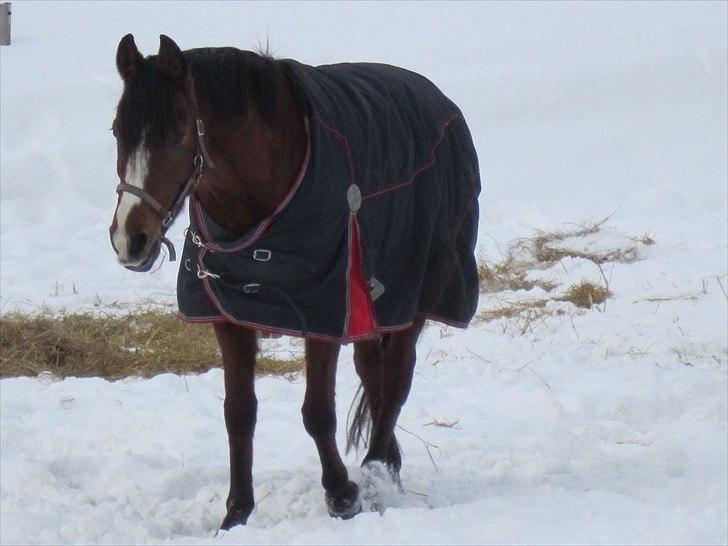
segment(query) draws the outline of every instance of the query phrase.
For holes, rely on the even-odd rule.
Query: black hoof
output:
[[[333,492],[327,491],[325,497],[329,515],[335,518],[340,518],[344,520],[352,518],[361,512],[362,504],[358,486],[352,482],[348,482],[346,486],[341,490]]]
[[[241,505],[237,505],[234,502],[228,501],[227,506],[227,514],[219,528],[226,531],[238,525],[246,525],[247,520],[254,508],[254,504],[252,501]]]
[[[228,512],[221,525],[220,529],[226,531],[238,525],[245,525],[249,516],[241,512]]]

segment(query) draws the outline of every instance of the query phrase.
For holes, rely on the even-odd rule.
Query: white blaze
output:
[[[134,207],[140,205],[142,202],[138,196],[128,192],[123,191],[116,211],[116,221],[117,229],[113,237],[114,245],[118,252],[117,258],[120,263],[130,265],[134,264],[128,264],[129,235],[126,232],[126,221],[130,213]],[[137,148],[129,158],[127,163],[125,175],[125,183],[144,190],[144,183],[147,177],[149,169],[148,161],[149,157],[149,153],[145,146],[145,139],[143,135]]]

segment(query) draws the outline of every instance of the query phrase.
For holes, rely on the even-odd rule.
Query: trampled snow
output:
[[[173,302],[176,264],[165,264],[153,274],[132,274],[116,264],[107,231],[115,203],[115,145],[109,129],[121,87],[113,62],[119,37],[132,31],[143,54],[155,52],[159,33],[169,34],[184,48],[229,44],[248,49],[269,38],[274,55],[316,64],[348,60],[387,62],[416,70],[436,82],[465,111],[481,158],[483,182],[479,252],[497,262],[511,242],[540,230],[564,230],[612,215],[600,233],[560,240],[557,247],[598,253],[634,247],[634,260],[601,263],[571,256],[528,277],[553,281],[557,295],[581,280],[608,281],[613,297],[589,311],[558,301],[546,304],[553,314],[532,321],[506,317],[461,331],[431,323],[419,343],[415,382],[397,433],[405,452],[402,495],[382,487],[385,513],[366,512],[345,523],[327,517],[316,449],[299,421],[305,378],[261,377],[256,383],[259,405],[254,472],[257,505],[248,526],[217,534],[228,486],[227,442],[222,413],[222,372],[125,380],[29,378],[0,380],[0,543],[32,543],[419,543],[724,544],[728,542],[727,384],[728,344],[728,222],[726,68],[727,15],[725,3],[458,4],[180,3],[13,3],[13,45],[0,48],[0,311],[92,311],[119,302]],[[348,407],[358,385],[349,346],[342,350],[337,384],[340,446]],[[482,295],[481,311],[547,295],[536,289]],[[265,341],[265,351],[302,351],[300,340]],[[349,454],[345,460],[355,481],[361,455]],[[180,248],[184,220],[170,234]],[[655,245],[639,242],[648,233]]]

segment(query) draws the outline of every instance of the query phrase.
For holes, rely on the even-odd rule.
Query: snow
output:
[[[557,295],[584,278],[598,283],[606,276],[613,296],[596,309],[583,310],[563,301],[546,306],[564,312],[530,322],[515,318],[475,324],[464,332],[432,323],[423,334],[413,390],[400,418],[405,496],[381,486],[379,496],[389,508],[342,522],[326,516],[317,452],[299,420],[304,378],[261,377],[255,386],[260,401],[254,472],[257,505],[247,527],[217,533],[228,485],[227,444],[222,412],[222,372],[125,380],[26,378],[0,380],[0,543],[335,543],[724,544],[728,542],[727,388],[728,332],[727,16],[725,3],[185,3],[13,3],[13,46],[0,48],[0,311],[80,311],[145,300],[173,303],[176,264],[165,263],[155,274],[136,275],[117,266],[106,232],[115,207],[115,145],[108,131],[121,87],[113,62],[120,36],[132,31],[142,52],[155,52],[159,32],[172,36],[184,48],[212,45],[253,46],[269,37],[274,54],[316,64],[348,60],[370,60],[402,65],[427,75],[461,106],[470,124],[481,160],[484,186],[478,251],[498,262],[511,242],[539,230],[564,230],[612,215],[601,233],[558,241],[557,248],[600,252],[636,246],[639,259],[602,265],[574,256],[528,276],[555,281]],[[337,383],[340,445],[348,406],[358,385],[350,346],[342,350]],[[536,290],[482,295],[481,310],[549,295]],[[300,340],[266,341],[266,351],[302,351]],[[344,460],[358,482],[358,458],[352,453]],[[170,232],[179,248],[184,222]],[[647,233],[656,241],[650,247],[637,240]]]

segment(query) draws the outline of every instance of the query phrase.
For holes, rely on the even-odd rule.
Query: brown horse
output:
[[[306,389],[302,412],[304,426],[315,442],[320,457],[327,507],[332,517],[351,518],[361,510],[359,486],[350,481],[336,445],[335,372],[341,342],[354,341],[354,363],[364,389],[349,434],[350,445],[356,444],[371,421],[369,448],[362,464],[384,463],[397,483],[402,460],[393,429],[412,382],[416,342],[427,317],[465,326],[474,310],[477,293],[473,257],[479,186],[477,160],[444,168],[439,155],[457,147],[453,131],[468,153],[475,157],[468,131],[455,107],[429,108],[438,118],[421,138],[430,139],[423,154],[404,152],[406,160],[395,159],[405,147],[388,134],[384,152],[395,166],[380,176],[383,185],[366,186],[366,165],[385,162],[368,143],[357,143],[357,127],[365,141],[373,126],[366,120],[387,117],[386,126],[412,127],[396,108],[385,111],[377,98],[368,114],[358,108],[350,133],[343,133],[343,112],[324,118],[307,78],[318,69],[231,48],[196,49],[182,52],[170,38],[161,35],[158,55],[143,58],[129,34],[119,44],[115,63],[125,85],[112,128],[117,141],[118,201],[110,231],[112,245],[121,264],[134,271],[147,271],[158,257],[167,229],[189,195],[193,224],[188,232],[179,289],[193,288],[203,295],[191,304],[180,302],[182,316],[193,322],[213,322],[223,359],[225,388],[224,416],[229,437],[230,487],[223,530],[246,522],[254,507],[252,476],[253,440],[257,406],[254,384],[258,329],[305,336]],[[369,246],[387,247],[373,235],[405,230],[416,242],[394,249],[414,271],[391,272],[368,256]],[[363,92],[392,72],[395,80],[404,78],[405,71],[381,65],[331,65],[361,72],[357,82],[371,75],[369,87],[356,82]],[[340,163],[349,184],[330,191],[309,181],[312,172]],[[251,244],[265,236],[314,243],[286,262],[272,240],[264,249]],[[346,209],[343,222],[335,228],[318,228],[311,223],[338,214],[338,206],[317,205],[334,193]],[[431,213],[408,212],[403,191],[422,201],[424,195],[437,194]],[[322,285],[331,297],[323,312],[304,299],[311,287]],[[248,265],[272,270],[269,281],[233,278]],[[369,224],[361,212],[387,200],[392,206]],[[442,94],[420,76],[407,90],[423,85],[439,101]],[[459,181],[444,193],[437,189],[455,171]],[[213,260],[229,259],[231,247],[244,254],[239,264]],[[236,298],[233,311],[220,301],[228,288]],[[214,234],[244,239],[226,247]],[[334,110],[342,107],[344,97],[327,97]],[[298,275],[309,275],[292,288],[285,282]],[[334,265],[322,272],[318,256]],[[327,72],[321,81],[333,81],[339,72]],[[437,223],[442,217],[447,226],[439,237]],[[316,197],[313,204],[297,205],[306,196]],[[326,152],[323,137],[335,147],[335,152]],[[413,304],[400,304],[411,290]],[[270,308],[270,319],[256,315]],[[458,306],[465,309],[459,314],[449,311]],[[277,293],[280,305],[270,303]]]

